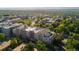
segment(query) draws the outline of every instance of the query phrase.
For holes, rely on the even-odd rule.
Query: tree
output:
[[[75,33],[71,33],[70,36],[70,38],[74,39],[79,40],[79,34]]]
[[[46,45],[43,41],[39,40],[38,40],[36,44],[36,48],[41,51],[46,51],[47,49]]]
[[[56,21],[53,23],[52,24],[54,28],[55,28],[61,23]]]
[[[60,24],[59,26],[54,29],[54,31],[59,33],[64,32],[64,28],[65,28],[64,24]]]
[[[74,32],[75,29],[75,25],[73,24],[69,24],[68,27],[69,31]]]
[[[54,27],[50,24],[46,24],[45,27],[49,29],[51,31],[55,30],[54,29]]]
[[[11,48],[14,48],[21,43],[21,40],[17,37],[12,37],[11,40]]]
[[[40,27],[40,24],[34,24],[35,27]]]
[[[26,44],[26,47],[22,50],[27,51],[32,51],[34,47],[34,45],[30,40],[30,42]]]
[[[65,47],[67,51],[70,51],[79,50],[79,41],[74,39],[67,39],[67,41]]]
[[[32,22],[29,18],[28,20],[24,20],[24,23],[28,25],[29,27],[32,23]]]
[[[0,41],[4,41],[5,39],[5,35],[2,33],[0,33]]]

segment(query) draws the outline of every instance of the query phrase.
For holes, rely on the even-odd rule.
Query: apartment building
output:
[[[2,23],[0,23],[0,32],[4,33],[5,34],[5,38],[8,39],[10,39],[13,35],[13,29],[17,28],[18,27],[22,26],[22,24],[18,23],[20,24],[16,23],[15,24],[9,23],[9,24],[6,22]]]
[[[7,20],[7,22],[12,23],[16,23],[16,21],[22,20],[19,18],[13,18],[15,19],[11,19]]]
[[[34,41],[34,40],[38,40],[39,39],[47,43],[51,43],[52,39],[53,41],[53,36],[50,32],[49,29],[43,28],[30,27],[27,27],[22,33],[22,38],[26,38],[30,39]]]

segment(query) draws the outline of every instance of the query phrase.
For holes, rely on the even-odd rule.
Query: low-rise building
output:
[[[16,23],[16,21],[22,20],[19,18],[14,18],[16,19],[11,19],[7,20],[7,22],[12,23]]]
[[[51,18],[44,18],[42,21],[43,24],[52,24],[53,23],[53,19]]]

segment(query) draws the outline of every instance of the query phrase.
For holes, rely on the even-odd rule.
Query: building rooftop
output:
[[[34,31],[34,33],[40,32],[41,31],[46,29],[44,28],[39,28],[33,27],[29,27],[24,30],[29,31]]]
[[[11,28],[23,25],[21,24],[16,23],[14,24],[9,24],[3,27],[6,28]]]
[[[13,23],[15,24],[5,22],[4,23],[0,23],[0,27],[6,28],[6,29],[15,27],[23,25],[21,23],[17,24],[19,23]]]
[[[9,22],[11,22],[16,21],[21,19],[19,18],[14,18],[16,19],[6,20]]]

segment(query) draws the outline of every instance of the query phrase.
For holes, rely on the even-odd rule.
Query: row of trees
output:
[[[46,45],[43,41],[39,40],[38,39],[35,43],[31,41],[25,45],[27,46],[22,50],[29,51],[33,51],[35,47],[38,51],[47,51],[48,49]]]

